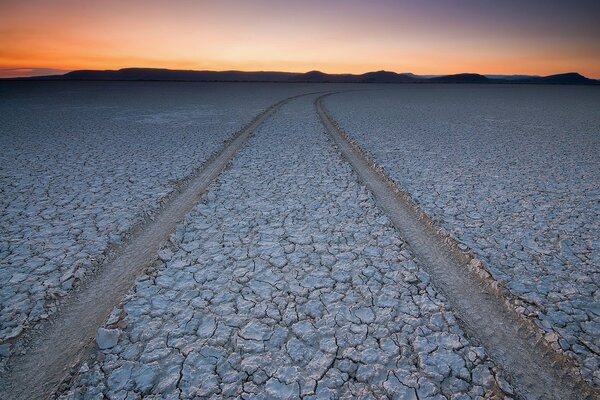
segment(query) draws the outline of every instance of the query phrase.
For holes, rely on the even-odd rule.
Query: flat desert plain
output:
[[[151,82],[5,82],[0,85],[0,363],[0,395],[9,398],[111,399],[166,398],[253,398],[536,399],[595,398],[600,384],[600,89],[583,86],[433,84],[306,84]]]

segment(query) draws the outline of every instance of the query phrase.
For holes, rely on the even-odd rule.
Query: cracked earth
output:
[[[110,248],[122,244],[133,227],[155,212],[177,188],[180,183],[222,146],[225,141],[258,113],[282,97],[303,91],[300,86],[263,88],[258,84],[255,90],[241,91],[234,85],[198,85],[166,84],[156,88],[124,83],[109,87],[91,83],[77,85],[7,86],[0,87],[0,148],[0,261],[0,368],[10,350],[6,342],[19,337],[23,331],[55,313],[61,299],[102,261]]]
[[[228,168],[211,166],[211,157],[234,146],[223,144],[261,111],[290,95],[339,89],[333,85],[211,85],[162,84],[160,88],[126,83],[124,91],[85,84],[61,87],[55,102],[49,106],[47,92],[2,90],[0,144],[11,150],[0,154],[0,399],[16,386],[25,397],[32,368],[23,377],[14,365],[34,365],[57,371],[33,393],[47,393],[71,365],[75,365],[51,396],[56,399],[223,398],[265,399],[326,398],[461,399],[545,398],[540,390],[524,390],[519,374],[527,373],[529,364],[515,366],[499,355],[511,346],[533,355],[539,348],[528,341],[473,330],[455,299],[468,299],[460,290],[444,291],[432,265],[422,256],[392,224],[326,132],[314,108],[315,94],[295,98],[268,115],[236,154]],[[492,280],[505,286],[517,300],[505,304],[503,297],[492,300],[531,319],[558,353],[566,354],[579,364],[566,376],[561,366],[536,364],[545,374],[544,393],[593,393],[578,377],[598,387],[600,360],[598,349],[598,223],[597,114],[589,108],[599,100],[588,92],[577,93],[577,110],[540,98],[536,88],[513,95],[503,86],[498,104],[481,101],[477,87],[457,87],[466,104],[452,105],[453,88],[401,86],[393,91],[370,90],[335,94],[326,99],[327,108],[346,132],[441,228],[482,261]],[[147,260],[157,259],[130,287],[139,272],[133,273],[117,297],[100,306],[92,296],[66,320],[73,321],[86,310],[98,316],[92,331],[117,303],[85,352],[91,332],[66,362],[46,361],[65,311],[80,292],[80,280],[92,288],[112,250],[128,249],[130,239],[144,237],[135,228],[165,211],[171,200],[185,197],[179,190],[204,167],[220,174],[193,208],[157,252],[158,240]],[[553,115],[529,117],[527,110],[552,110]],[[508,146],[525,132],[529,134],[521,147]],[[501,327],[508,322],[497,314],[491,326]],[[527,100],[522,113],[509,106]],[[581,88],[546,88],[570,93]],[[177,216],[161,238],[172,232]],[[484,337],[507,339],[488,342]],[[471,301],[480,311],[482,302]]]
[[[314,96],[293,100],[263,125],[195,209],[186,218],[160,253],[160,261],[150,268],[100,330],[97,340],[100,349],[95,359],[83,364],[70,384],[64,386],[60,398],[218,398],[222,397],[263,398],[344,398],[457,399],[510,397],[513,391],[484,350],[465,337],[451,311],[422,268],[345,161],[339,155],[327,137],[313,107]]]
[[[504,285],[515,297],[512,307],[537,325],[553,348],[577,361],[582,376],[593,385],[600,387],[600,206],[600,165],[597,158],[600,153],[600,100],[597,89],[582,88],[535,87],[525,91],[512,87],[479,87],[452,86],[445,88],[413,88],[340,94],[327,99],[327,106],[340,125],[428,215],[466,250],[474,252],[494,279]]]

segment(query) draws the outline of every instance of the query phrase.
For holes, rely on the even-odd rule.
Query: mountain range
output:
[[[320,83],[453,83],[500,84],[504,83],[517,84],[555,84],[578,85],[600,85],[600,80],[589,79],[575,72],[546,76],[510,75],[483,75],[470,73],[436,76],[421,76],[408,73],[398,73],[387,71],[379,71],[360,74],[328,74],[318,71],[312,71],[304,73],[260,71],[256,72],[232,71],[210,71],[178,70],[147,68],[127,68],[116,70],[78,70],[59,75],[54,75],[19,78],[10,78],[9,80],[76,81],[190,81],[213,82],[297,82]]]

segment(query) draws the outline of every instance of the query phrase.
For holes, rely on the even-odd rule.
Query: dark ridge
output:
[[[242,71],[208,71],[178,70],[147,68],[127,68],[118,70],[79,70],[60,75],[56,75],[3,79],[5,80],[72,81],[187,81],[210,82],[297,82],[320,83],[433,83],[520,84],[552,84],[575,85],[599,85],[600,81],[589,79],[577,73],[558,74],[545,77],[512,75],[506,76],[497,75],[488,77],[480,74],[468,73],[440,76],[419,76],[408,73],[399,74],[394,72],[386,71],[369,72],[361,75],[347,74],[329,74],[318,71],[313,71],[302,73],[267,71],[246,72]]]
[[[415,76],[407,74],[398,74],[394,72],[387,71],[383,71],[371,72],[360,75],[360,82],[365,83],[409,83],[422,82],[427,78],[422,78]]]
[[[354,82],[354,76],[349,74],[327,74],[320,71],[310,71],[306,73],[301,73],[293,74],[289,79],[290,82],[297,82],[320,83],[339,83]]]
[[[534,78],[525,80],[522,81],[525,83],[532,83],[555,84],[569,84],[573,85],[590,84],[598,84],[599,81],[590,79],[585,77],[578,73],[573,72],[567,73]]]
[[[491,79],[483,75],[471,73],[461,73],[463,74],[458,74],[435,77],[429,79],[430,82],[441,83],[492,83],[498,80]]]
[[[182,70],[156,69],[146,68],[125,68],[127,69],[98,71],[96,70],[82,70],[70,72],[61,76],[51,76],[50,78],[64,79],[69,80],[119,80],[134,81],[138,80],[147,81],[239,81],[285,81],[293,78],[296,74],[292,73],[263,71],[254,72],[232,71],[204,71]]]
[[[306,73],[294,78],[291,79],[297,81],[316,82],[326,82],[330,79],[327,74],[324,73],[319,71],[310,71]]]

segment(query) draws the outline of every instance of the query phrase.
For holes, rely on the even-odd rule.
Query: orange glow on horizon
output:
[[[600,78],[600,41],[590,41],[581,33],[566,39],[564,32],[548,33],[530,32],[527,41],[520,30],[504,31],[503,26],[480,22],[465,24],[460,14],[440,15],[412,7],[398,8],[393,15],[369,8],[359,3],[334,1],[339,7],[310,8],[309,2],[294,4],[261,0],[252,4],[227,0],[218,3],[183,0],[172,4],[161,0],[121,2],[109,0],[96,3],[65,0],[53,2],[7,0],[0,7],[0,77],[16,76],[38,70],[115,69],[134,67],[204,70],[284,71],[295,72],[318,70],[329,73],[362,73],[381,69],[425,75],[461,73],[546,75],[575,71],[592,78]]]

